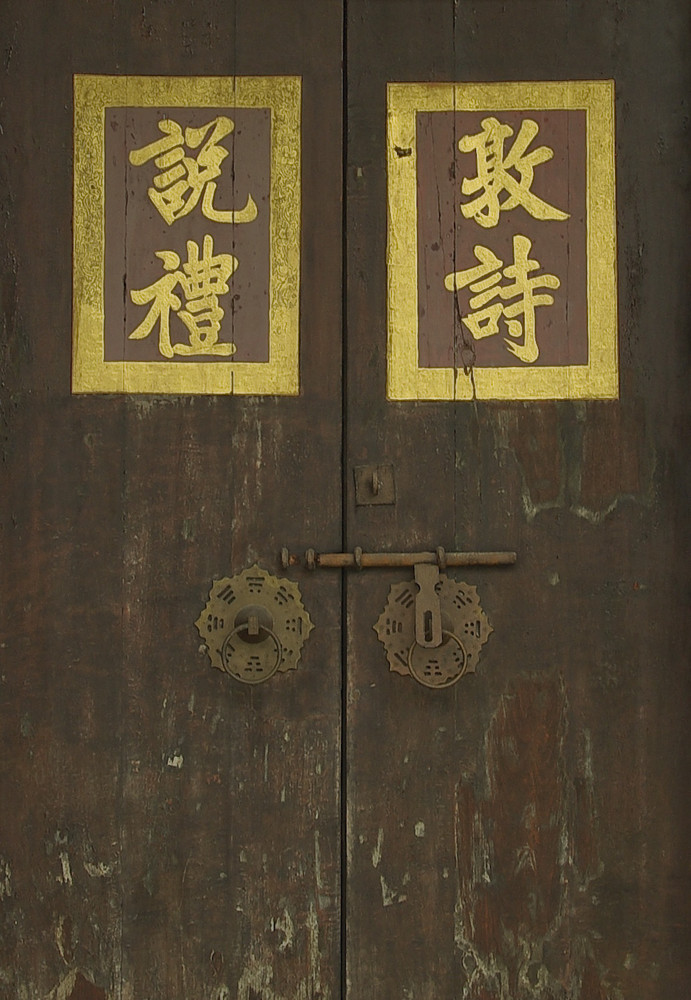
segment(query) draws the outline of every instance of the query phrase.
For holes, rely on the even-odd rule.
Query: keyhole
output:
[[[432,613],[430,610],[424,612],[424,634],[426,642],[431,642],[433,638]]]

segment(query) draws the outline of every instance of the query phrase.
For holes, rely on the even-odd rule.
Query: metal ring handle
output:
[[[440,689],[447,688],[458,682],[466,673],[468,665],[468,658],[466,650],[459,638],[453,633],[443,629],[442,637],[452,639],[463,653],[463,666],[459,673],[455,676],[450,678],[439,684],[432,683],[420,676],[413,664],[413,654],[416,648],[422,649],[427,653],[434,651],[419,646],[417,642],[413,642],[409,649],[408,658],[408,666],[411,676],[423,686],[433,689]]]
[[[277,671],[281,661],[282,653],[282,647],[280,642],[274,631],[265,626],[262,626],[263,631],[267,633],[268,637],[272,639],[276,649],[276,658],[275,663],[271,666],[270,671],[261,677],[255,678],[242,677],[228,669],[226,662],[225,650],[228,643],[234,636],[243,631],[247,631],[247,624],[243,623],[231,631],[226,637],[221,648],[221,661],[224,669],[227,674],[242,683],[254,685],[261,683],[271,678]]]

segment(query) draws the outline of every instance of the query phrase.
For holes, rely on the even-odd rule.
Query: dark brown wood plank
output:
[[[519,562],[511,569],[463,570],[457,576],[476,585],[495,631],[483,651],[479,671],[447,691],[430,691],[389,672],[383,650],[371,629],[397,574],[371,569],[349,580],[348,665],[348,997],[359,997],[591,998],[683,996],[689,976],[688,775],[687,589],[688,484],[681,429],[687,426],[687,212],[679,214],[688,177],[683,60],[687,42],[682,4],[669,0],[657,11],[589,3],[429,3],[349,0],[348,257],[348,465],[388,461],[396,468],[397,506],[356,508],[349,497],[349,544],[369,549],[517,549]],[[621,399],[617,402],[473,403],[385,403],[385,86],[387,81],[593,79],[616,78]]]
[[[349,860],[346,892],[348,997],[414,997],[418,1000],[455,996],[460,979],[460,960],[453,949],[454,843],[452,804],[444,801],[451,771],[442,763],[455,753],[454,705],[459,696],[424,690],[411,679],[390,674],[384,653],[372,628],[386,600],[390,584],[412,577],[412,570],[371,570],[348,576],[348,598],[347,839]],[[386,84],[390,81],[443,80],[453,78],[453,6],[449,3],[352,2],[348,6],[348,97],[347,252],[348,466],[392,462],[396,481],[396,506],[356,507],[351,487],[348,497],[348,544],[369,551],[429,550],[443,544],[450,549],[455,535],[454,484],[454,416],[451,408],[439,403],[394,404],[386,402]]]
[[[317,536],[332,548],[340,545],[341,4],[212,2],[52,4],[36,0],[3,7],[3,353],[2,674],[3,696],[0,993],[11,997],[134,998],[337,995],[339,967],[339,833],[340,581],[300,579],[304,600],[316,625],[298,670],[255,690],[246,689],[211,668],[194,627],[214,576],[230,575],[257,560],[279,576],[278,552],[283,543],[300,550]],[[303,76],[302,396],[294,399],[70,397],[72,73],[195,75],[294,74]]]

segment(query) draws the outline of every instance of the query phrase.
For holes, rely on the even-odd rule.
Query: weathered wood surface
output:
[[[127,998],[131,1000],[337,996],[339,971],[339,837],[340,594],[338,578],[301,581],[304,599],[317,626],[298,671],[252,690],[210,668],[194,626],[214,576],[230,575],[257,560],[275,573],[281,544],[303,548],[312,537],[340,547],[341,85],[341,4],[270,0],[257,4],[226,2],[54,3],[32,0],[2,6],[2,478],[2,735],[0,847],[0,996],[13,1000]],[[300,399],[70,397],[72,84],[73,72],[112,74],[297,74],[304,77],[302,395]],[[334,469],[325,469],[325,456],[336,456]]]
[[[687,995],[689,926],[686,567],[688,472],[682,451],[687,404],[688,252],[682,195],[687,179],[683,4],[664,0],[662,5],[428,0],[348,0],[347,463],[340,469],[341,4],[324,0],[67,4],[10,0],[0,14],[2,45],[2,569],[0,833],[0,996],[25,1000],[236,1000],[518,998],[666,1000]],[[617,81],[621,402],[507,405],[385,403],[386,81],[598,78]],[[295,400],[70,397],[70,359],[71,73],[290,74],[303,75],[303,396]],[[258,560],[273,569],[279,546],[341,548],[340,472],[347,487],[348,543],[373,549],[517,549],[516,567],[466,570],[495,629],[476,674],[445,693],[390,674],[372,626],[400,572],[372,571],[348,579],[348,789],[347,982],[340,983],[339,843],[340,597],[337,575],[294,571],[316,626],[296,675],[247,691],[211,670],[192,627],[213,579]],[[397,505],[354,509],[351,466],[369,461],[395,464]]]
[[[396,471],[396,507],[356,507],[348,495],[348,544],[370,549],[516,549],[515,568],[458,571],[456,576],[476,585],[495,631],[483,651],[479,671],[448,690],[431,691],[390,672],[372,626],[392,584],[411,571],[372,571],[348,577],[348,810],[347,953],[349,998],[532,1000],[664,1000],[687,995],[689,974],[687,589],[688,473],[682,429],[688,425],[688,207],[682,208],[689,175],[684,56],[688,54],[685,5],[671,0],[653,10],[642,4],[514,2],[445,3],[350,0],[348,7],[348,464],[392,462]],[[386,172],[381,151],[387,81],[593,79],[616,80],[621,396],[620,402],[517,404],[385,403],[386,337]]]

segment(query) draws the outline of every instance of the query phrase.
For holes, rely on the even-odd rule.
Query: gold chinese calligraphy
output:
[[[129,162],[138,167],[152,159],[160,172],[153,180],[155,186],[148,189],[149,198],[169,225],[193,210],[203,195],[202,214],[209,220],[228,223],[253,221],[257,216],[257,205],[248,193],[246,206],[238,211],[223,211],[214,207],[213,202],[217,186],[216,179],[222,175],[221,165],[229,154],[227,149],[219,144],[234,128],[234,122],[225,116],[219,116],[200,128],[187,127],[184,132],[176,121],[164,119],[158,122],[158,127],[165,137],[129,154]],[[196,156],[185,155],[184,144],[192,151],[200,147]]]
[[[389,398],[520,399],[611,397],[618,393],[617,365],[612,84],[604,80],[591,83],[505,84],[390,84],[388,121],[389,229],[388,269],[389,277]]]
[[[92,391],[294,394],[298,391],[299,264],[300,250],[300,79],[292,77],[183,78],[75,76],[75,214],[73,391]]]

